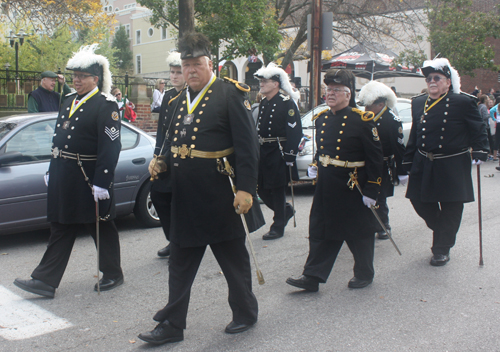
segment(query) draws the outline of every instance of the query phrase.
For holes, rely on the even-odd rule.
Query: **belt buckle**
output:
[[[262,145],[264,144],[264,138],[263,137],[259,135],[258,138],[259,144]]]
[[[429,160],[434,161],[434,156],[433,152],[428,152],[427,155],[426,155]]]
[[[320,160],[323,166],[326,167],[330,164],[331,159],[329,155],[326,155],[321,158],[324,160]]]
[[[348,168],[348,163],[350,163],[346,160],[344,164],[344,168]]]
[[[180,148],[179,149],[180,158],[183,159],[187,158],[186,157],[186,156],[190,156],[190,148],[188,148],[186,144],[182,144]]]
[[[53,157],[53,158],[57,158],[58,157],[60,152],[58,148],[59,147],[54,147],[51,153]]]

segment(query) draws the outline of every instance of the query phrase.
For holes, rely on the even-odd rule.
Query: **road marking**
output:
[[[0,336],[8,340],[17,340],[26,339],[63,329],[73,326],[70,322],[57,316],[46,310],[41,308],[35,304],[13,293],[4,287],[0,285]]]

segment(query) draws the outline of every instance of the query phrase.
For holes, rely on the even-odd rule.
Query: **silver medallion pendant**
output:
[[[194,119],[194,114],[187,114],[186,116],[185,114],[183,121],[184,125],[190,125]]]
[[[62,128],[66,130],[67,129],[69,128],[70,122],[71,121],[65,121],[63,124]]]

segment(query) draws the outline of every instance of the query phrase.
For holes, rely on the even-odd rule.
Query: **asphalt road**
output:
[[[308,219],[313,191],[311,186],[296,187],[297,228],[290,221],[284,238],[267,242],[261,239],[271,221],[272,213],[263,207],[268,225],[251,236],[266,283],[260,287],[254,275],[254,290],[259,302],[259,321],[253,329],[237,335],[226,335],[223,330],[232,319],[227,300],[227,284],[210,250],[206,254],[193,287],[184,342],[156,347],[149,346],[137,338],[137,334],[154,328],[153,314],[166,304],[168,295],[168,261],[156,257],[156,251],[166,244],[161,229],[143,229],[138,227],[133,216],[117,220],[120,231],[125,284],[117,289],[97,295],[93,290],[95,282],[95,249],[90,236],[79,236],[64,277],[54,299],[48,299],[24,292],[11,284],[16,277],[27,278],[41,259],[48,239],[48,231],[11,236],[0,236],[0,351],[190,351],[500,351],[500,281],[499,191],[500,175],[492,161],[481,167],[484,252],[484,266],[479,267],[478,224],[477,202],[466,204],[456,246],[452,249],[450,262],[444,267],[429,266],[432,233],[415,213],[401,186],[397,187],[395,196],[389,200],[391,223],[394,237],[403,254],[399,256],[388,240],[376,242],[375,266],[376,272],[374,283],[365,289],[355,290],[346,287],[352,275],[353,258],[345,245],[327,283],[321,285],[318,293],[303,292],[285,284],[286,277],[300,275],[308,253]],[[54,331],[33,336],[38,329],[50,331]]]

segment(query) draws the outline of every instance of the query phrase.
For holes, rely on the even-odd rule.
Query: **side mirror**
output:
[[[19,161],[22,160],[23,155],[21,152],[15,151],[13,152],[8,152],[1,155],[0,156],[0,165],[8,163],[15,161]]]

